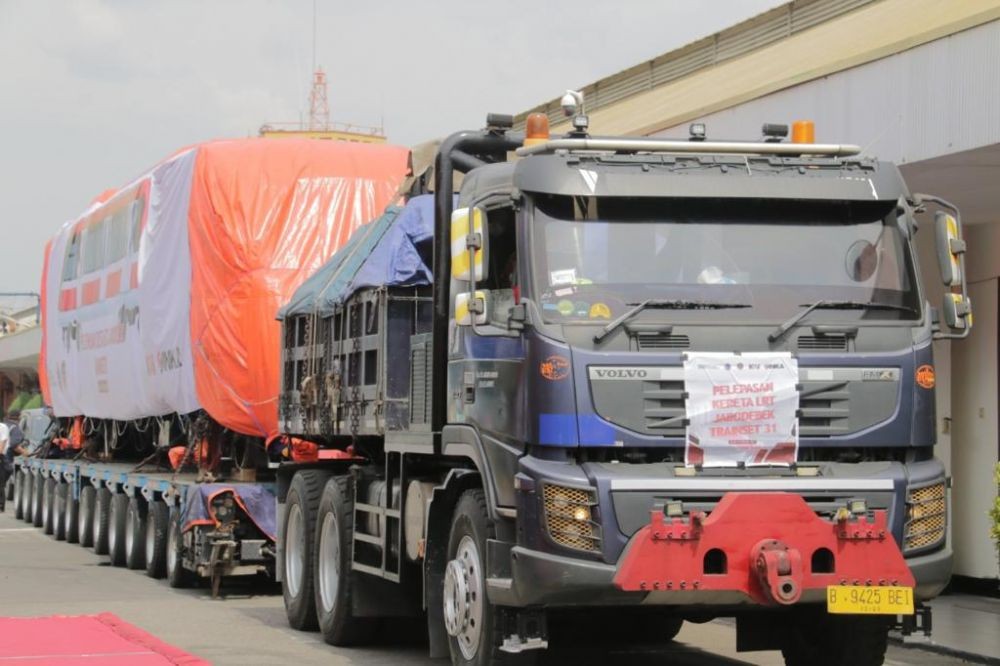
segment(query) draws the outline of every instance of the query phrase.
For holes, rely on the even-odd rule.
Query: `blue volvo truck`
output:
[[[945,200],[909,192],[896,166],[861,154],[859,147],[786,140],[787,127],[767,125],[760,141],[712,141],[696,126],[689,141],[591,136],[582,115],[567,136],[550,138],[545,117],[529,117],[525,134],[513,131],[511,117],[491,116],[484,130],[457,133],[442,142],[429,169],[414,161],[406,202],[365,227],[282,309],[284,343],[279,421],[285,434],[319,445],[318,459],[279,468],[277,564],[290,625],[320,631],[334,646],[364,643],[391,617],[425,618],[431,654],[464,665],[530,659],[565,640],[670,641],[685,622],[735,617],[739,650],[781,649],[788,664],[882,664],[890,628],[929,629],[927,600],[940,593],[950,578],[949,481],[936,455],[933,339],[966,336],[973,321],[965,288],[960,213]],[[935,235],[946,296],[940,308],[927,303],[914,245],[917,231]]]

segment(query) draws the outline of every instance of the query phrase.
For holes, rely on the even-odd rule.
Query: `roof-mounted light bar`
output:
[[[571,151],[669,153],[734,154],[800,156],[804,155],[825,156],[848,156],[860,154],[862,148],[856,145],[844,144],[783,143],[708,141],[684,141],[668,139],[599,138],[574,138],[572,139],[555,139],[517,149],[516,154],[522,156],[549,153],[562,150]]]

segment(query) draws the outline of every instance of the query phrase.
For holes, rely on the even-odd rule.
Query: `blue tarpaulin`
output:
[[[278,313],[278,320],[301,315],[329,316],[356,291],[365,287],[388,286],[415,286],[432,284],[431,260],[434,219],[434,195],[422,195],[413,198],[403,207],[391,206],[382,216],[358,229],[343,248],[297,289],[292,298]]]
[[[231,491],[257,527],[271,540],[276,539],[276,499],[273,493],[261,485],[244,483],[224,484],[199,484],[190,488],[185,497],[181,523],[185,530],[199,524],[208,525],[215,523],[209,511],[209,506],[212,498],[223,492]]]

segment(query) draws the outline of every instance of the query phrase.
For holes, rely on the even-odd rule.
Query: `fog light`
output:
[[[683,502],[679,501],[668,501],[664,506],[664,515],[669,518],[677,518],[682,517],[684,513]]]
[[[600,551],[600,527],[592,520],[592,506],[596,505],[596,495],[592,489],[576,488],[545,483],[543,487],[543,506],[547,532],[556,544],[569,548],[588,551]]]
[[[573,512],[573,518],[578,521],[589,521],[591,517],[589,508],[585,507],[576,507]]]
[[[946,537],[947,521],[947,504],[945,483],[941,482],[933,485],[907,490],[907,520],[904,531],[904,548],[906,552],[931,548],[942,544]]]
[[[866,500],[862,499],[851,499],[848,504],[848,508],[851,513],[855,515],[863,515],[868,513]]]

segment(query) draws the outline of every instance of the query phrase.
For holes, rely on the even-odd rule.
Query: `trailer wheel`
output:
[[[43,488],[42,507],[42,524],[43,532],[48,535],[54,534],[54,525],[56,481],[51,476],[45,480]]]
[[[67,502],[68,485],[64,482],[58,482],[55,487],[52,509],[51,521],[53,525],[53,532],[55,539],[61,541],[66,540],[66,524],[65,517]]]
[[[79,506],[79,500],[73,496],[73,484],[66,484],[66,492],[64,512],[62,516],[64,527],[65,540],[69,543],[76,543],[79,538],[79,522],[78,518]]]
[[[125,563],[127,568],[135,570],[145,567],[145,523],[147,518],[145,502],[137,497],[131,497],[128,502],[126,513],[125,532]]]
[[[44,523],[43,505],[45,492],[46,479],[39,473],[35,473],[32,485],[33,492],[32,509],[32,525],[37,528],[43,527]]]
[[[5,483],[4,491],[6,494],[5,501],[15,500],[16,492],[16,474],[9,474]],[[0,464],[4,464],[2,461]]]
[[[33,474],[29,471],[25,471],[22,486],[23,520],[27,523],[33,523],[34,495],[34,483]]]
[[[854,666],[878,666],[883,664],[888,640],[889,623],[884,617],[871,616],[831,615],[820,608],[797,613],[789,624],[787,642],[782,651],[787,666],[833,666],[843,664]]]
[[[24,509],[24,473],[19,469],[15,469],[14,478],[14,513],[15,519],[23,519]]]
[[[284,562],[282,589],[287,618],[291,627],[300,630],[314,630],[318,628],[313,579],[315,553],[314,538],[316,531],[316,517],[324,482],[328,474],[318,470],[301,470],[294,475],[286,499],[283,552]]]
[[[443,597],[443,615],[453,664],[465,666],[486,666],[509,660],[511,655],[501,655],[499,648],[501,629],[496,608],[489,601],[486,594],[485,557],[487,539],[495,537],[495,530],[489,522],[485,494],[481,488],[464,491],[457,504],[452,522],[448,544],[448,562],[445,569]],[[519,655],[518,663],[531,662],[537,656],[533,650]]]
[[[114,493],[111,499],[111,503],[108,534],[108,552],[112,565],[118,567],[125,566],[126,560],[126,531],[128,507],[130,498],[123,493]]]
[[[84,547],[92,547],[94,544],[94,534],[96,495],[96,489],[88,483],[80,489],[80,498],[77,519],[78,543]]]
[[[353,616],[351,599],[353,578],[350,561],[354,515],[352,477],[345,475],[330,478],[323,489],[316,520],[316,556],[314,560],[315,602],[319,627],[326,643],[337,646],[346,646],[362,644],[371,641],[377,628],[376,618],[358,618]]]
[[[190,586],[192,582],[192,573],[183,567],[183,536],[180,510],[173,510],[170,515],[165,558],[165,571],[168,584],[173,588],[185,588]]]
[[[96,494],[93,515],[92,527],[94,552],[99,555],[106,555],[109,551],[109,541],[108,537],[112,494],[108,488],[102,486],[96,490]]]
[[[166,562],[169,521],[169,509],[163,501],[153,501],[148,504],[145,525],[145,565],[147,575],[153,578],[163,578],[166,574]]]

